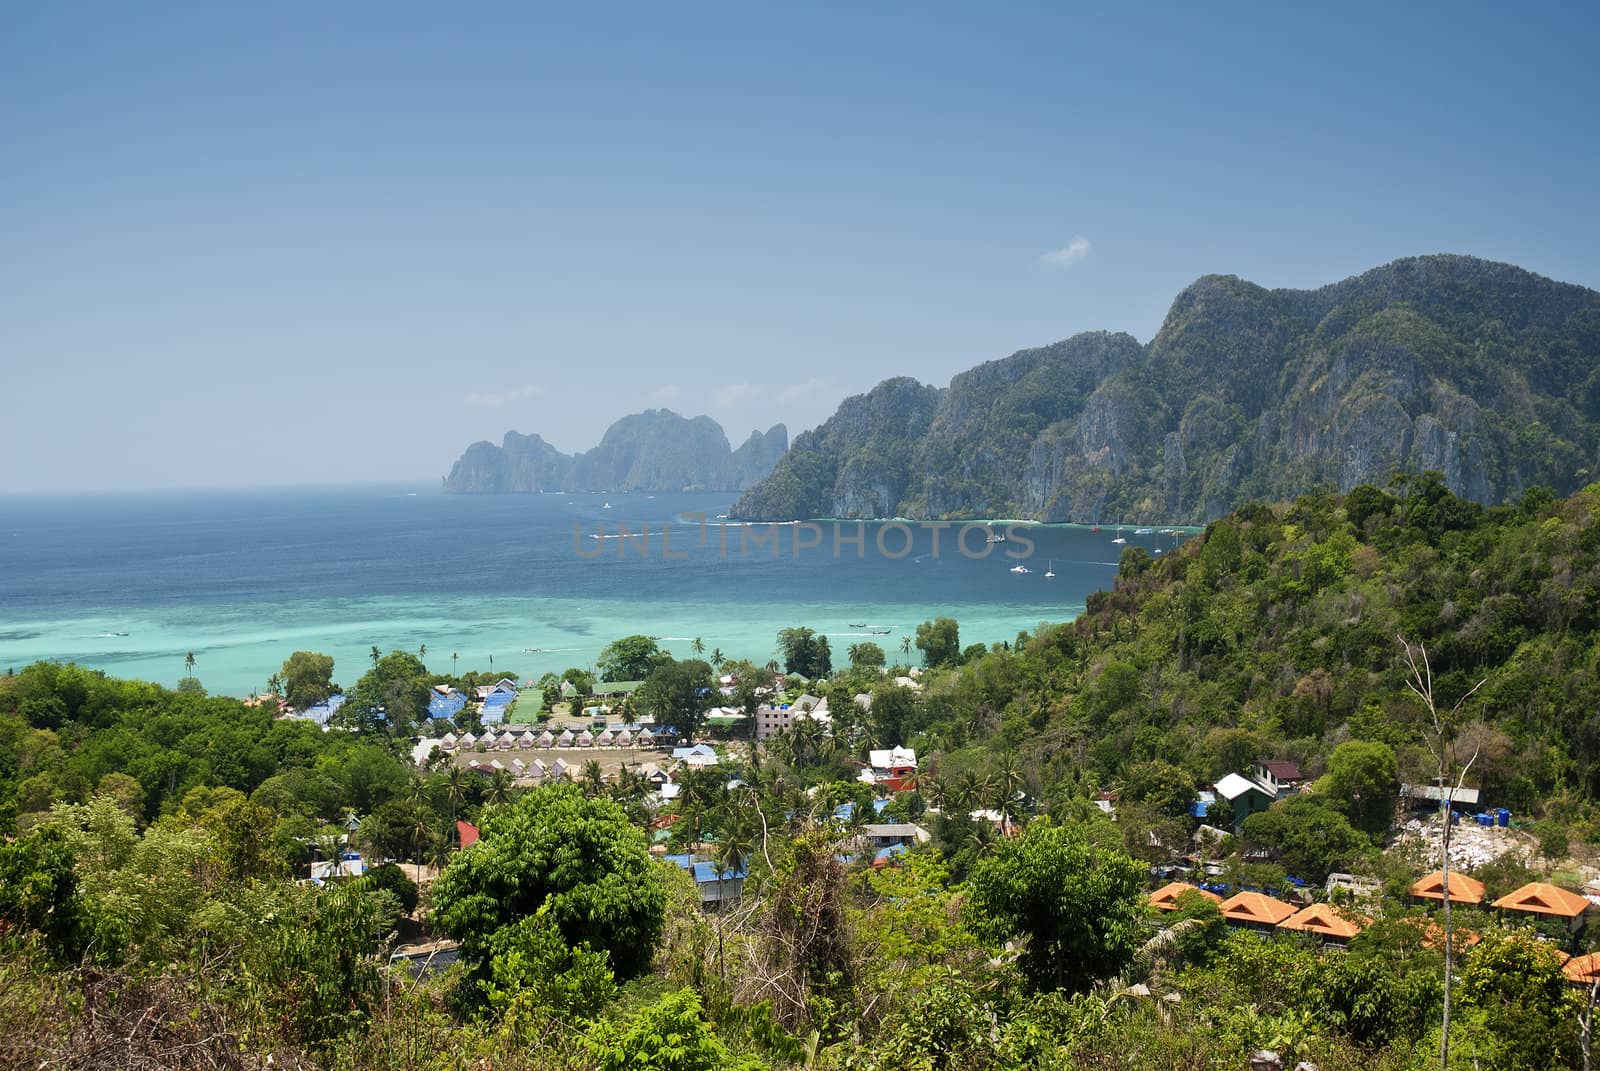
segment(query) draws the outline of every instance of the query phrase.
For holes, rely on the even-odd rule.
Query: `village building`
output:
[[[1372,921],[1368,918],[1343,912],[1328,903],[1314,903],[1300,910],[1278,924],[1281,930],[1305,933],[1322,939],[1325,943],[1341,946],[1345,945]]]
[[[1584,897],[1548,883],[1531,882],[1492,903],[1495,908],[1508,912],[1564,920],[1569,930],[1574,932],[1581,927],[1585,915],[1593,905]]]
[[[1480,905],[1486,893],[1483,883],[1465,874],[1451,872],[1448,877],[1451,904]],[[1436,871],[1421,878],[1410,887],[1409,894],[1413,899],[1438,902],[1444,901],[1443,888],[1445,877],[1442,871]]]
[[[1222,897],[1212,892],[1181,881],[1174,881],[1149,894],[1149,904],[1158,910],[1168,912],[1176,910],[1180,907],[1179,898],[1188,893],[1195,893],[1218,904],[1222,903]]]
[[[1252,778],[1277,799],[1297,793],[1304,784],[1305,778],[1300,768],[1296,763],[1286,760],[1258,759],[1252,766]]]
[[[914,748],[896,747],[891,749],[874,749],[869,752],[869,764],[858,776],[858,780],[880,790],[892,792],[905,791],[913,786],[917,768],[917,758]]]
[[[1238,829],[1250,815],[1267,810],[1277,798],[1275,792],[1253,779],[1237,773],[1229,773],[1215,784],[1215,793],[1219,800],[1226,801],[1232,810],[1234,829]]]
[[[1220,907],[1224,920],[1228,925],[1265,932],[1273,931],[1280,923],[1294,915],[1297,910],[1294,906],[1261,893],[1245,892],[1238,893],[1221,903]]]

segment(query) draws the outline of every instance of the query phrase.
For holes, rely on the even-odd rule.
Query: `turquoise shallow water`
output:
[[[1076,616],[1090,591],[1109,585],[1115,573],[1114,533],[1052,526],[1015,529],[1006,544],[986,544],[981,529],[966,533],[964,553],[953,529],[844,524],[835,556],[834,527],[721,527],[730,495],[595,494],[471,497],[444,496],[431,487],[370,487],[0,498],[0,670],[40,659],[72,660],[113,673],[171,684],[184,674],[184,653],[195,652],[196,674],[214,694],[257,691],[293,649],[315,649],[335,655],[337,680],[352,681],[366,666],[370,646],[426,651],[433,669],[493,667],[526,677],[591,662],[608,640],[637,631],[657,636],[676,654],[688,657],[694,636],[731,657],[773,658],[778,629],[805,624],[831,636],[837,662],[850,642],[869,638],[893,653],[921,620],[944,613],[960,620],[963,644],[1013,638],[1019,630]],[[1128,540],[1154,550],[1174,546],[1172,535],[1127,533]],[[647,557],[636,533],[649,530]],[[617,539],[620,524],[635,538]]]

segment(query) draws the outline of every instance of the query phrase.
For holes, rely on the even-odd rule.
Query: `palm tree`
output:
[[[431,802],[429,786],[424,778],[414,774],[410,779],[405,798],[419,808],[427,808]]]
[[[419,645],[417,655],[419,661],[425,660],[427,647],[425,643]]]
[[[189,651],[186,655],[184,660],[186,675],[192,677],[195,665],[197,660],[193,651]]]
[[[910,635],[902,636],[900,644],[902,655],[909,661],[910,652],[912,645],[912,639]]]
[[[465,803],[466,795],[466,772],[464,768],[458,765],[452,764],[446,773],[444,779],[445,797],[451,808],[451,821],[453,830],[460,807]]]
[[[725,810],[719,829],[719,840],[713,860],[717,868],[719,910],[722,905],[726,879],[731,876],[738,877],[747,869],[750,858],[755,849],[755,835],[748,818],[730,803]],[[717,927],[719,977],[726,986],[723,926],[719,916]]]
[[[370,648],[369,657],[374,668],[376,668],[381,658],[381,653],[378,645],[374,645]]]
[[[697,656],[703,655],[705,649],[705,645],[702,638],[697,636],[691,641],[691,650]]]
[[[951,794],[954,800],[963,811],[969,811],[988,799],[992,792],[992,781],[985,775],[979,775],[976,770],[969,769],[962,774]]]
[[[600,764],[597,760],[591,759],[584,763],[582,770],[582,777],[585,783],[586,794],[592,797],[600,795],[604,786],[602,769]]]
[[[722,665],[727,661],[719,647],[713,649],[709,661],[714,670],[720,672]]]
[[[442,835],[436,835],[430,838],[428,863],[441,872],[449,862],[453,830],[446,832]]]
[[[994,775],[995,784],[996,808],[1002,816],[1002,831],[1009,831],[1012,817],[1018,812],[1017,797],[1024,780],[1023,770],[1014,751],[1008,750],[1001,756]]]
[[[411,832],[413,843],[414,879],[420,883],[421,869],[424,864],[423,844],[434,836],[433,815],[423,806],[419,805],[412,808],[411,825]]]
[[[452,652],[451,656],[452,662],[452,676],[458,675],[457,664],[459,656],[457,652]]]
[[[497,769],[491,777],[486,794],[486,799],[490,804],[503,805],[509,801],[513,792],[513,781],[508,771],[504,769]]]

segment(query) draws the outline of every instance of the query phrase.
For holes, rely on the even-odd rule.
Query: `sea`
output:
[[[691,657],[696,637],[709,653],[764,662],[778,656],[778,630],[804,625],[828,636],[838,665],[853,642],[876,641],[895,661],[920,621],[943,615],[958,619],[962,645],[1015,639],[1019,632],[1076,617],[1090,592],[1110,586],[1124,545],[1168,552],[1189,533],[1123,531],[1067,525],[936,526],[902,521],[745,525],[728,522],[731,494],[582,493],[487,496],[445,495],[433,484],[0,497],[0,671],[52,659],[173,686],[194,653],[194,674],[213,695],[258,693],[291,652],[305,648],[335,656],[335,679],[349,684],[368,667],[370,649],[420,651],[434,672],[488,670],[526,680],[574,666],[590,668],[606,643],[625,634],[647,633],[678,657]]]

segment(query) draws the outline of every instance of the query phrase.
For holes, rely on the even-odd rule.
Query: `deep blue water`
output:
[[[259,688],[290,651],[305,647],[335,654],[341,679],[356,676],[371,645],[412,650],[426,644],[430,665],[447,669],[453,651],[461,669],[495,666],[528,675],[590,662],[606,641],[634,631],[657,635],[681,657],[695,635],[730,656],[769,659],[778,627],[806,624],[833,637],[837,661],[849,643],[869,638],[891,651],[926,617],[945,613],[961,621],[963,642],[1011,639],[1019,630],[1074,617],[1089,592],[1111,583],[1117,551],[1111,533],[1061,526],[1019,528],[1007,543],[987,545],[980,530],[966,535],[966,548],[989,555],[978,561],[957,549],[955,528],[936,533],[917,525],[885,531],[868,523],[862,550],[843,540],[859,531],[853,521],[840,527],[840,555],[834,555],[834,528],[758,527],[742,535],[739,527],[717,528],[732,495],[615,495],[445,496],[435,488],[389,486],[0,498],[0,669],[47,657],[169,683],[182,676],[184,653],[196,652],[196,674],[213,691],[236,694]],[[634,541],[590,538],[625,526],[649,530],[648,558]],[[1166,549],[1173,536],[1129,534],[1129,542]],[[669,526],[672,556],[663,555],[662,528]],[[1020,560],[1031,572],[1008,572]]]

